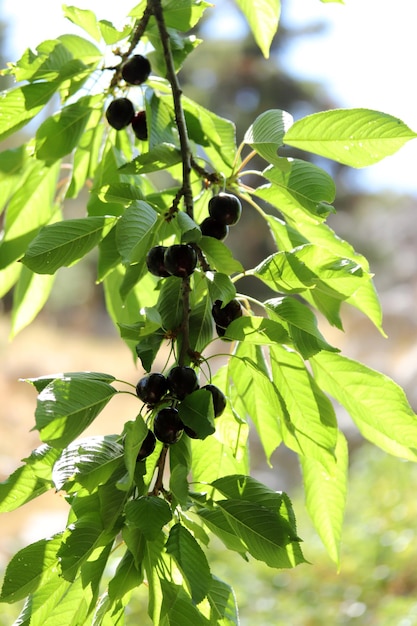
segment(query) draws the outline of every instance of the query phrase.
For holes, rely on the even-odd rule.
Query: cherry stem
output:
[[[152,491],[152,495],[157,496],[161,493],[165,491],[163,485],[163,477],[165,465],[168,450],[168,446],[169,445],[165,444],[162,449],[159,458],[157,462],[157,466],[158,470],[156,481]]]

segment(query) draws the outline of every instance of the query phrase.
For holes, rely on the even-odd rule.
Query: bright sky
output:
[[[412,130],[417,131],[417,90],[415,78],[415,67],[417,60],[417,0],[345,0],[345,4],[322,3],[318,0],[282,0],[288,24],[302,26],[316,19],[321,19],[329,25],[325,35],[297,39],[287,57],[291,69],[299,76],[323,81],[334,98],[343,107],[363,107],[380,110],[398,117],[408,124]],[[6,43],[9,49],[10,58],[17,58],[28,47],[34,48],[43,40],[67,32],[81,32],[61,17],[61,2],[48,0],[29,2],[25,0],[2,0],[3,19],[12,21]],[[417,139],[410,142],[395,155],[363,171],[362,183],[376,190],[390,188],[399,193],[406,191],[417,194]],[[113,3],[104,3],[100,0],[75,0],[67,3],[94,10],[99,17],[121,25],[120,17],[134,5],[134,0],[118,0]],[[236,14],[228,13],[215,30],[220,34],[228,35],[241,33],[242,22]],[[224,0],[214,0],[219,9]]]

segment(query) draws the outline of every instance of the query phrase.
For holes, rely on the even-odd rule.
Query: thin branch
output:
[[[122,69],[122,66],[126,60],[131,54],[138,44],[145,31],[152,13],[152,8],[149,2],[148,3],[141,19],[137,21],[137,23],[129,47],[126,52],[120,54],[121,60],[119,64],[114,68],[115,72],[109,86],[110,91],[116,87],[122,77],[121,73]]]
[[[148,0],[153,5],[153,11],[161,38],[167,72],[167,77],[171,87],[173,98],[176,124],[178,131],[182,158],[183,172],[183,183],[182,187],[184,198],[184,202],[186,211],[191,218],[193,217],[193,199],[190,175],[191,171],[191,152],[184,112],[181,101],[182,91],[177,76],[173,57],[170,44],[170,38],[165,23],[161,0]]]
[[[182,321],[180,330],[182,342],[180,352],[178,356],[178,365],[184,365],[190,350],[189,322],[190,312],[190,293],[191,289],[189,277],[183,279],[182,284],[182,298],[183,310]]]

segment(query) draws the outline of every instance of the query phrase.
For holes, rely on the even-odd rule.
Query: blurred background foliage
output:
[[[358,624],[362,626],[417,626],[416,513],[417,466],[389,457],[364,443],[341,412],[341,424],[349,439],[352,459],[347,515],[344,528],[341,572],[336,572],[304,512],[298,467],[291,453],[281,448],[273,456],[273,470],[267,467],[255,440],[252,441],[252,459],[255,475],[275,488],[288,490],[293,500],[306,557],[310,562],[291,571],[275,572],[255,561],[245,565],[237,554],[224,559],[222,547],[214,543],[209,549],[209,557],[220,577],[233,583],[241,610],[242,626],[257,624],[303,626]],[[337,185],[336,214],[329,217],[329,226],[369,258],[383,307],[389,339],[383,339],[368,321],[346,307],[344,315],[346,334],[328,328],[323,331],[332,334],[330,341],[341,347],[344,353],[388,374],[404,387],[412,405],[417,409],[415,379],[417,372],[417,319],[415,313],[417,290],[417,232],[413,227],[416,198],[407,194],[385,191],[366,193],[359,184],[361,173],[315,158],[316,163],[330,172]],[[298,38],[319,37],[324,25],[319,22],[307,23],[303,30],[295,30],[287,23],[284,4],[280,32],[273,43],[270,61],[264,60],[249,33],[220,38],[226,27],[219,28],[215,17],[204,20],[195,34],[205,41],[186,62],[180,76],[185,94],[210,109],[236,123],[238,142],[257,115],[272,107],[289,111],[295,118],[337,106],[320,83],[296,80],[287,70],[284,57],[288,46],[296,45]],[[39,327],[78,333],[80,344],[89,336],[99,337],[103,345],[117,334],[105,313],[101,288],[95,284],[95,257],[91,255],[73,268],[60,270],[50,301],[35,323]],[[227,243],[246,267],[252,267],[272,249],[268,233],[255,212],[247,206],[237,231],[231,231]],[[132,600],[132,613],[127,623],[150,624],[145,612],[145,596]],[[84,214],[87,195],[83,193],[78,200],[67,202],[66,215],[72,217]],[[9,626],[17,609],[3,604],[0,625]],[[7,439],[8,404],[4,403],[0,411],[0,433]],[[8,294],[0,304],[0,313],[5,323],[11,310],[13,294]],[[8,52],[1,46],[7,25],[0,21],[0,58],[4,67]],[[15,536],[11,553],[1,555],[0,570],[19,545],[19,538]],[[0,371],[3,392],[7,394],[10,372]],[[0,463],[0,480],[4,479],[11,470],[10,463]],[[259,283],[243,287],[262,297]],[[16,367],[12,375],[34,376],[50,372],[17,372]],[[63,369],[58,345],[54,370]],[[7,337],[2,337],[0,347],[8,351]],[[12,146],[11,138],[2,144],[1,150]],[[34,418],[27,415],[21,424],[26,426]],[[232,10],[233,3],[223,0],[221,4]],[[18,142],[24,142],[27,137],[23,129]],[[2,90],[8,86],[4,78],[0,77]],[[117,374],[119,361],[115,359],[113,373]],[[28,349],[37,349],[35,344],[26,344]],[[7,323],[0,327],[7,334]]]

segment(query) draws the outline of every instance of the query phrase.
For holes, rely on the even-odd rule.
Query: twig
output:
[[[121,60],[119,64],[114,68],[115,72],[109,86],[110,91],[115,88],[122,77],[121,73],[123,64],[131,54],[138,44],[145,31],[152,13],[152,8],[149,1],[148,3],[142,17],[138,22],[133,34],[129,47],[126,52],[120,54]]]
[[[167,77],[171,86],[174,104],[175,118],[179,136],[183,169],[182,167],[183,182],[182,189],[184,196],[184,202],[186,211],[191,218],[193,218],[193,199],[190,175],[191,169],[191,152],[185,118],[181,100],[182,91],[176,74],[174,62],[170,44],[169,34],[166,27],[161,2],[161,0],[148,0],[148,7],[150,2],[152,3],[153,11],[161,38],[167,72]]]

